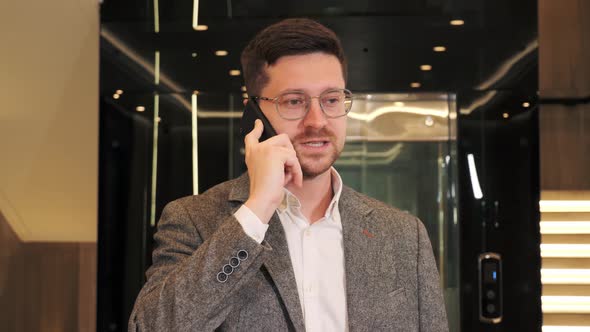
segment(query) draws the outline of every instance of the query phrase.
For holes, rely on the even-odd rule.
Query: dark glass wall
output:
[[[537,0],[512,1],[508,0],[293,1],[250,0],[246,1],[199,1],[199,24],[209,27],[204,32],[192,28],[193,2],[189,0],[172,1],[104,0],[101,5],[100,162],[98,331],[123,331],[137,292],[144,281],[144,273],[151,262],[152,235],[163,206],[169,201],[194,193],[194,173],[198,174],[198,192],[205,191],[213,185],[240,174],[245,170],[237,124],[241,113],[243,79],[229,74],[230,69],[239,69],[239,54],[249,39],[262,28],[283,18],[302,16],[314,18],[331,28],[341,37],[349,62],[348,88],[357,94],[384,93],[418,94],[435,92],[455,96],[457,134],[449,136],[442,155],[450,158],[449,165],[456,165],[456,177],[451,176],[447,189],[458,201],[448,200],[457,213],[448,217],[458,223],[451,238],[457,238],[461,252],[449,274],[458,273],[459,306],[446,309],[458,314],[462,331],[538,330],[541,315],[540,310],[538,211],[537,52]],[[504,259],[504,320],[498,324],[480,323],[478,310],[479,300],[477,289],[477,256],[484,251],[499,252]],[[480,177],[483,198],[475,199],[467,163],[467,154],[472,154]],[[418,161],[437,145],[408,144],[416,153],[408,165]],[[195,137],[192,116],[194,94],[198,97],[198,123]],[[412,199],[397,198],[394,204],[412,207]],[[198,143],[198,169],[193,162],[195,139]],[[433,227],[429,231],[434,243],[438,241]],[[227,56],[216,56],[217,50],[227,50]],[[444,52],[435,51],[434,46],[444,46]],[[403,168],[390,168],[391,172],[403,172]],[[431,70],[420,70],[426,64],[431,66]],[[462,25],[450,24],[461,19]],[[433,174],[424,174],[425,181]]]

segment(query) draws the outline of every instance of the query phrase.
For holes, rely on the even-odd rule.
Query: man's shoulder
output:
[[[360,204],[364,204],[372,210],[389,214],[397,216],[407,216],[414,217],[407,212],[388,204],[384,202],[357,191],[348,186],[344,186],[343,191],[346,195],[350,195],[354,200]]]
[[[189,210],[195,210],[195,208],[209,208],[223,204],[231,200],[232,192],[239,186],[240,178],[237,178],[228,180],[218,184],[210,188],[204,192],[197,195],[191,195],[182,197],[172,201],[167,205],[181,206]]]
[[[343,192],[350,197],[355,204],[364,205],[369,212],[369,217],[375,221],[380,221],[383,225],[392,226],[415,228],[417,223],[420,223],[419,219],[415,216],[408,212],[395,207],[384,202],[357,191],[349,187],[344,186]]]

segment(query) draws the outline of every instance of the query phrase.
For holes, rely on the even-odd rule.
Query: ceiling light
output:
[[[218,56],[226,56],[228,55],[228,51],[224,50],[217,50],[216,52],[215,50],[215,55]]]
[[[432,70],[432,66],[427,64],[423,64],[425,65],[421,65],[420,68],[423,71],[428,71]]]
[[[434,125],[434,121],[432,117],[431,116],[427,116],[425,119],[425,125],[429,127],[432,127]]]
[[[525,102],[521,105],[526,108],[530,107],[530,103],[529,102]]]
[[[451,20],[450,23],[451,25],[456,26],[460,26],[464,25],[465,22],[464,21],[459,19],[454,19],[456,20]]]
[[[120,95],[123,94],[124,91],[120,89],[118,91],[117,89],[115,93]]]
[[[233,69],[235,70],[230,70],[229,73],[230,76],[239,76],[241,74],[240,70],[239,70]]]
[[[413,82],[409,85],[413,88],[417,88],[421,87],[421,84],[418,82]]]
[[[197,53],[194,52],[190,55],[194,58],[197,57]]]
[[[442,46],[436,46],[432,49],[436,52],[444,52],[446,51],[446,47]]]
[[[508,113],[504,113],[502,114],[503,118],[507,119],[508,117],[509,119],[509,114]]]
[[[196,25],[198,26],[194,27],[194,30],[199,31],[204,31],[208,30],[208,26],[206,25]]]
[[[406,105],[402,102],[398,101],[396,102],[394,102],[394,106],[401,107],[405,106]]]
[[[120,97],[120,95],[118,94],[114,94],[113,97],[115,99],[119,99]]]
[[[246,92],[247,90],[246,86],[242,86],[241,89],[241,91]]]
[[[145,111],[145,107],[143,106],[137,106],[136,109],[136,111],[140,112],[144,112]]]

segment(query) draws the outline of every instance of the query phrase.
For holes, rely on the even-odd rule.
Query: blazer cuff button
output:
[[[228,275],[223,272],[219,272],[217,275],[217,281],[221,283],[225,283],[227,281],[228,277]]]
[[[223,271],[226,275],[230,275],[232,272],[233,274],[234,268],[228,264],[226,264],[225,266],[224,264]]]
[[[237,256],[241,261],[246,260],[248,257],[248,252],[245,250],[240,250],[239,252],[238,250]]]
[[[232,257],[229,261],[229,265],[234,268],[237,268],[240,264],[240,259],[236,257]]]

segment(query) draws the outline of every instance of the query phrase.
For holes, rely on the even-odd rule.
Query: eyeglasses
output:
[[[331,89],[323,92],[318,96],[313,97],[303,92],[285,92],[274,98],[270,98],[257,96],[252,96],[249,98],[274,102],[277,112],[283,119],[290,120],[297,120],[305,117],[309,110],[312,98],[318,98],[320,106],[325,115],[330,118],[336,118],[344,116],[349,112],[352,106],[353,95],[352,92],[346,89]]]

